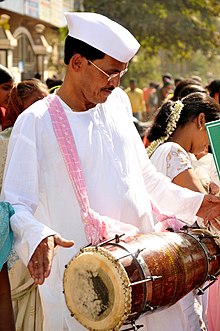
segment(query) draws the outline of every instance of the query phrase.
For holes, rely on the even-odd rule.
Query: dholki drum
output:
[[[220,249],[211,235],[203,230],[198,229],[176,233],[172,232],[151,233],[144,235],[139,235],[122,240],[117,238],[99,245],[83,248],[69,263],[65,268],[63,283],[66,303],[71,313],[86,329],[99,331],[118,330],[123,326],[123,330],[136,330],[141,326],[136,326],[135,322],[140,315],[152,313],[166,308],[172,305],[192,290],[201,287],[205,281],[215,279],[220,270]]]

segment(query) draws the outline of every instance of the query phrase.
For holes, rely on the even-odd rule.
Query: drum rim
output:
[[[74,316],[82,325],[90,330],[99,331],[104,331],[117,330],[123,325],[131,311],[132,305],[132,290],[131,290],[129,277],[128,277],[124,267],[109,251],[102,247],[97,247],[91,246],[93,247],[87,247],[83,249],[76,255],[70,260],[64,272],[63,283],[63,291],[65,298],[66,304],[72,316]],[[122,286],[123,291],[123,295],[122,299],[123,299],[124,312],[119,316],[119,320],[112,326],[107,326],[105,321],[106,317],[102,322],[93,321],[89,321],[87,317],[83,315],[83,322],[82,319],[82,315],[77,313],[77,309],[70,305],[69,301],[66,287],[68,275],[68,271],[72,263],[79,257],[86,253],[95,253],[107,259],[117,270]],[[108,320],[112,312],[107,317]],[[104,329],[102,326],[104,323]]]

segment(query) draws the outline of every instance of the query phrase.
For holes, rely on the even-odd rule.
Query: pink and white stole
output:
[[[89,200],[85,182],[73,134],[62,105],[57,95],[49,95],[46,100],[54,131],[56,137],[72,184],[81,210],[81,216],[84,224],[87,237],[89,243],[96,244],[110,238],[114,238],[116,234],[119,235],[124,233],[128,236],[137,234],[139,230],[134,226],[113,219],[106,216],[102,216],[90,208]]]

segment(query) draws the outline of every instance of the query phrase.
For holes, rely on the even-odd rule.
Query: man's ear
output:
[[[73,70],[78,72],[79,71],[81,70],[82,65],[84,61],[84,57],[81,55],[77,53],[78,54],[74,54],[71,59],[71,65]]]

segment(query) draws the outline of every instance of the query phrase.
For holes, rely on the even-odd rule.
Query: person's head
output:
[[[60,88],[61,84],[62,86],[63,81],[59,79],[49,79],[49,77],[46,81],[46,84],[48,88],[50,94],[51,92],[51,94],[58,88]]]
[[[209,144],[205,126],[205,123],[220,119],[220,105],[215,102],[207,93],[196,92],[190,94],[184,98],[175,102],[171,100],[166,102],[160,107],[159,111],[154,120],[154,122],[147,135],[148,140],[153,143],[149,146],[148,151],[149,155],[162,143],[173,137],[179,129],[187,128],[188,131],[184,133],[184,139],[192,139],[189,152],[197,154],[202,151]]]
[[[176,77],[174,80],[174,85],[176,86],[179,82],[183,80],[184,78],[180,76],[181,77]]]
[[[172,82],[169,78],[165,78],[164,81],[162,89],[162,93],[164,98],[166,98],[172,90],[173,87]]]
[[[133,79],[130,79],[129,83],[131,91],[134,91],[137,86],[137,82],[136,79],[132,78]]]
[[[180,81],[179,81],[176,86],[174,90],[174,94],[173,95],[172,100],[175,101],[180,99],[180,93],[183,88],[188,85],[197,85],[201,86],[202,85],[198,82],[192,79],[184,79]]]
[[[152,89],[156,89],[157,88],[157,84],[154,82],[149,82],[149,87]]]
[[[196,75],[191,76],[192,79],[200,84],[202,84],[202,80],[200,76]]]
[[[220,102],[220,80],[214,80],[207,86],[206,87],[211,97],[213,97],[219,104]]]
[[[21,113],[32,104],[37,101],[43,98],[49,94],[47,86],[40,81],[36,79],[31,79],[29,80],[22,81],[13,87],[10,94],[8,105],[5,116],[4,121],[4,129],[13,126],[16,120],[20,113]]]
[[[35,79],[37,79],[41,80],[41,75],[38,71],[34,76]]]
[[[66,16],[69,30],[69,34],[66,39],[65,44],[65,55],[64,60],[67,67],[67,73],[64,80],[64,86],[69,85],[82,100],[83,103],[90,104],[95,104],[105,102],[107,98],[115,87],[120,85],[120,78],[127,70],[128,63],[137,51],[140,45],[131,33],[119,24],[99,14],[93,13],[67,13]],[[66,83],[68,79],[68,85]]]
[[[2,107],[6,108],[8,104],[8,98],[14,83],[14,77],[6,67],[0,64],[0,107]]]
[[[179,94],[179,99],[181,99],[192,93],[197,92],[206,93],[206,94],[208,93],[207,89],[206,89],[199,85],[190,84],[186,86],[182,88],[182,89]]]
[[[162,80],[163,84],[166,80],[168,80],[172,81],[173,78],[171,73],[168,72],[162,75]]]

